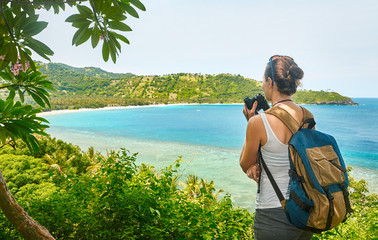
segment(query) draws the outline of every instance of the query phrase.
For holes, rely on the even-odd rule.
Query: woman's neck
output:
[[[282,102],[285,102],[292,101],[291,98],[291,96],[287,95],[277,94],[277,95],[272,97],[272,102],[271,100],[272,106],[273,106],[278,104]]]

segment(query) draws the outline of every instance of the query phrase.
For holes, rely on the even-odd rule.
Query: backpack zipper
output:
[[[330,160],[328,161],[341,171],[345,173],[346,171],[347,173],[347,170],[341,166],[339,165],[335,162],[333,161],[335,160]]]

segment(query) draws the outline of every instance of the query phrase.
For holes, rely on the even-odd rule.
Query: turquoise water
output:
[[[245,176],[238,164],[240,150],[244,140],[246,124],[242,111],[242,105],[169,105],[156,107],[143,107],[66,113],[62,114],[46,116],[50,123],[49,133],[53,136],[78,145],[84,150],[90,146],[103,152],[107,150],[125,147],[131,151],[139,153],[138,161],[162,167],[172,163],[178,156],[182,156],[184,160],[182,168],[183,174],[182,181],[187,174],[194,173],[200,177],[215,181],[217,188],[221,188],[230,193],[235,203],[239,206],[252,208],[254,204],[254,198],[256,190],[256,184]],[[313,105],[305,106],[315,114],[318,130],[326,132],[334,136],[337,140],[342,153],[347,164],[355,167],[354,175],[358,178],[363,177],[369,181],[370,190],[377,192],[378,154],[378,125],[376,121],[378,117],[378,99],[352,99],[360,104],[359,106],[321,106]]]

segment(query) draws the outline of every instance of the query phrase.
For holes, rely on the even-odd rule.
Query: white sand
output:
[[[88,108],[72,109],[56,110],[44,112],[37,114],[38,118],[39,117],[62,114],[76,112],[99,111],[108,110],[124,109],[131,108],[157,107],[168,106],[173,106],[194,105],[243,105],[240,103],[231,103],[227,104],[217,103],[205,103],[201,104],[195,103],[181,103],[179,104],[159,104],[131,106],[117,106],[113,107],[95,108]]]

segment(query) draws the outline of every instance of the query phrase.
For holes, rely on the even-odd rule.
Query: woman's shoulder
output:
[[[256,115],[255,115],[249,119],[247,129],[254,129],[256,130],[262,127],[263,125],[263,121],[261,115],[262,114],[258,114]]]

